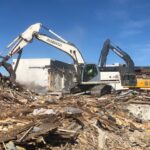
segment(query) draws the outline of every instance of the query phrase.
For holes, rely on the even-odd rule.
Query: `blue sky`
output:
[[[73,43],[78,47],[85,58],[86,62],[93,63],[97,63],[99,58],[100,52],[104,42],[108,37],[117,45],[127,52],[131,56],[134,61],[136,65],[150,65],[149,59],[150,51],[150,1],[148,0],[0,0],[0,19],[1,17],[0,26],[0,51],[4,55],[9,51],[3,51],[8,44],[17,36],[21,33],[29,26],[37,22],[40,22],[54,31],[60,35],[65,39]],[[36,40],[24,48],[23,57],[21,58],[51,58],[68,62],[72,62],[69,56],[50,46]],[[112,53],[111,52],[108,58],[108,63],[122,62],[119,58]]]

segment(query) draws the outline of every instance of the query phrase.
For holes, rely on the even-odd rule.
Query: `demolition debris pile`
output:
[[[112,149],[110,150],[135,149],[150,149],[150,115],[148,114],[150,109],[150,97],[149,93],[143,92],[128,91],[123,93],[107,95],[99,98],[88,95],[79,95],[81,94],[61,96],[57,93],[42,95],[38,95],[22,88],[12,88],[4,86],[1,86],[0,91],[1,114],[0,115],[0,137],[1,149],[12,150],[28,150],[37,149],[68,150],[72,149],[75,150],[100,150],[102,149],[107,150]]]

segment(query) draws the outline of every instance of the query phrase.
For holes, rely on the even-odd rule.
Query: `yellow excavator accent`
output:
[[[138,78],[137,79],[137,83],[136,87],[139,88],[150,88],[150,79]]]

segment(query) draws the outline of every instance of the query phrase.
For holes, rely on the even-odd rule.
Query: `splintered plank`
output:
[[[25,125],[22,127],[17,128],[9,130],[9,132],[4,132],[0,133],[0,143],[5,142],[7,142],[11,140],[17,139],[17,135],[22,133],[23,132],[27,130],[31,127],[34,126],[34,123],[30,123],[26,125]]]

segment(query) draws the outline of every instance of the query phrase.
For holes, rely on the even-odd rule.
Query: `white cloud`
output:
[[[69,40],[70,42],[74,43],[81,44],[86,34],[85,28],[79,25],[76,25],[71,28],[67,30],[65,30],[63,35],[65,35],[65,38]]]
[[[150,20],[148,19],[144,19],[146,20],[132,20],[128,21],[125,28],[142,28],[146,26],[150,25]]]
[[[105,22],[106,18],[108,20],[119,20],[124,21],[122,20],[127,20],[129,16],[128,12],[124,10],[105,10],[105,12],[103,11],[98,11],[100,10],[96,11],[96,16],[97,20],[101,21],[104,20]]]
[[[129,2],[131,0],[111,0],[115,3],[118,4],[123,5]]]
[[[119,34],[120,37],[125,37],[134,36],[138,34],[142,33],[142,30],[137,30],[131,29],[129,30],[124,30],[121,32]]]
[[[122,27],[122,31],[120,31],[119,36],[122,37],[134,36],[139,34],[143,33],[143,32],[145,28],[146,27],[150,25],[150,20],[148,19],[144,19],[146,20],[129,20],[125,23],[124,23]]]
[[[134,48],[136,52],[140,52],[144,54],[149,55],[150,53],[150,42],[144,42],[140,41],[142,42],[138,43],[130,45],[130,46]]]

